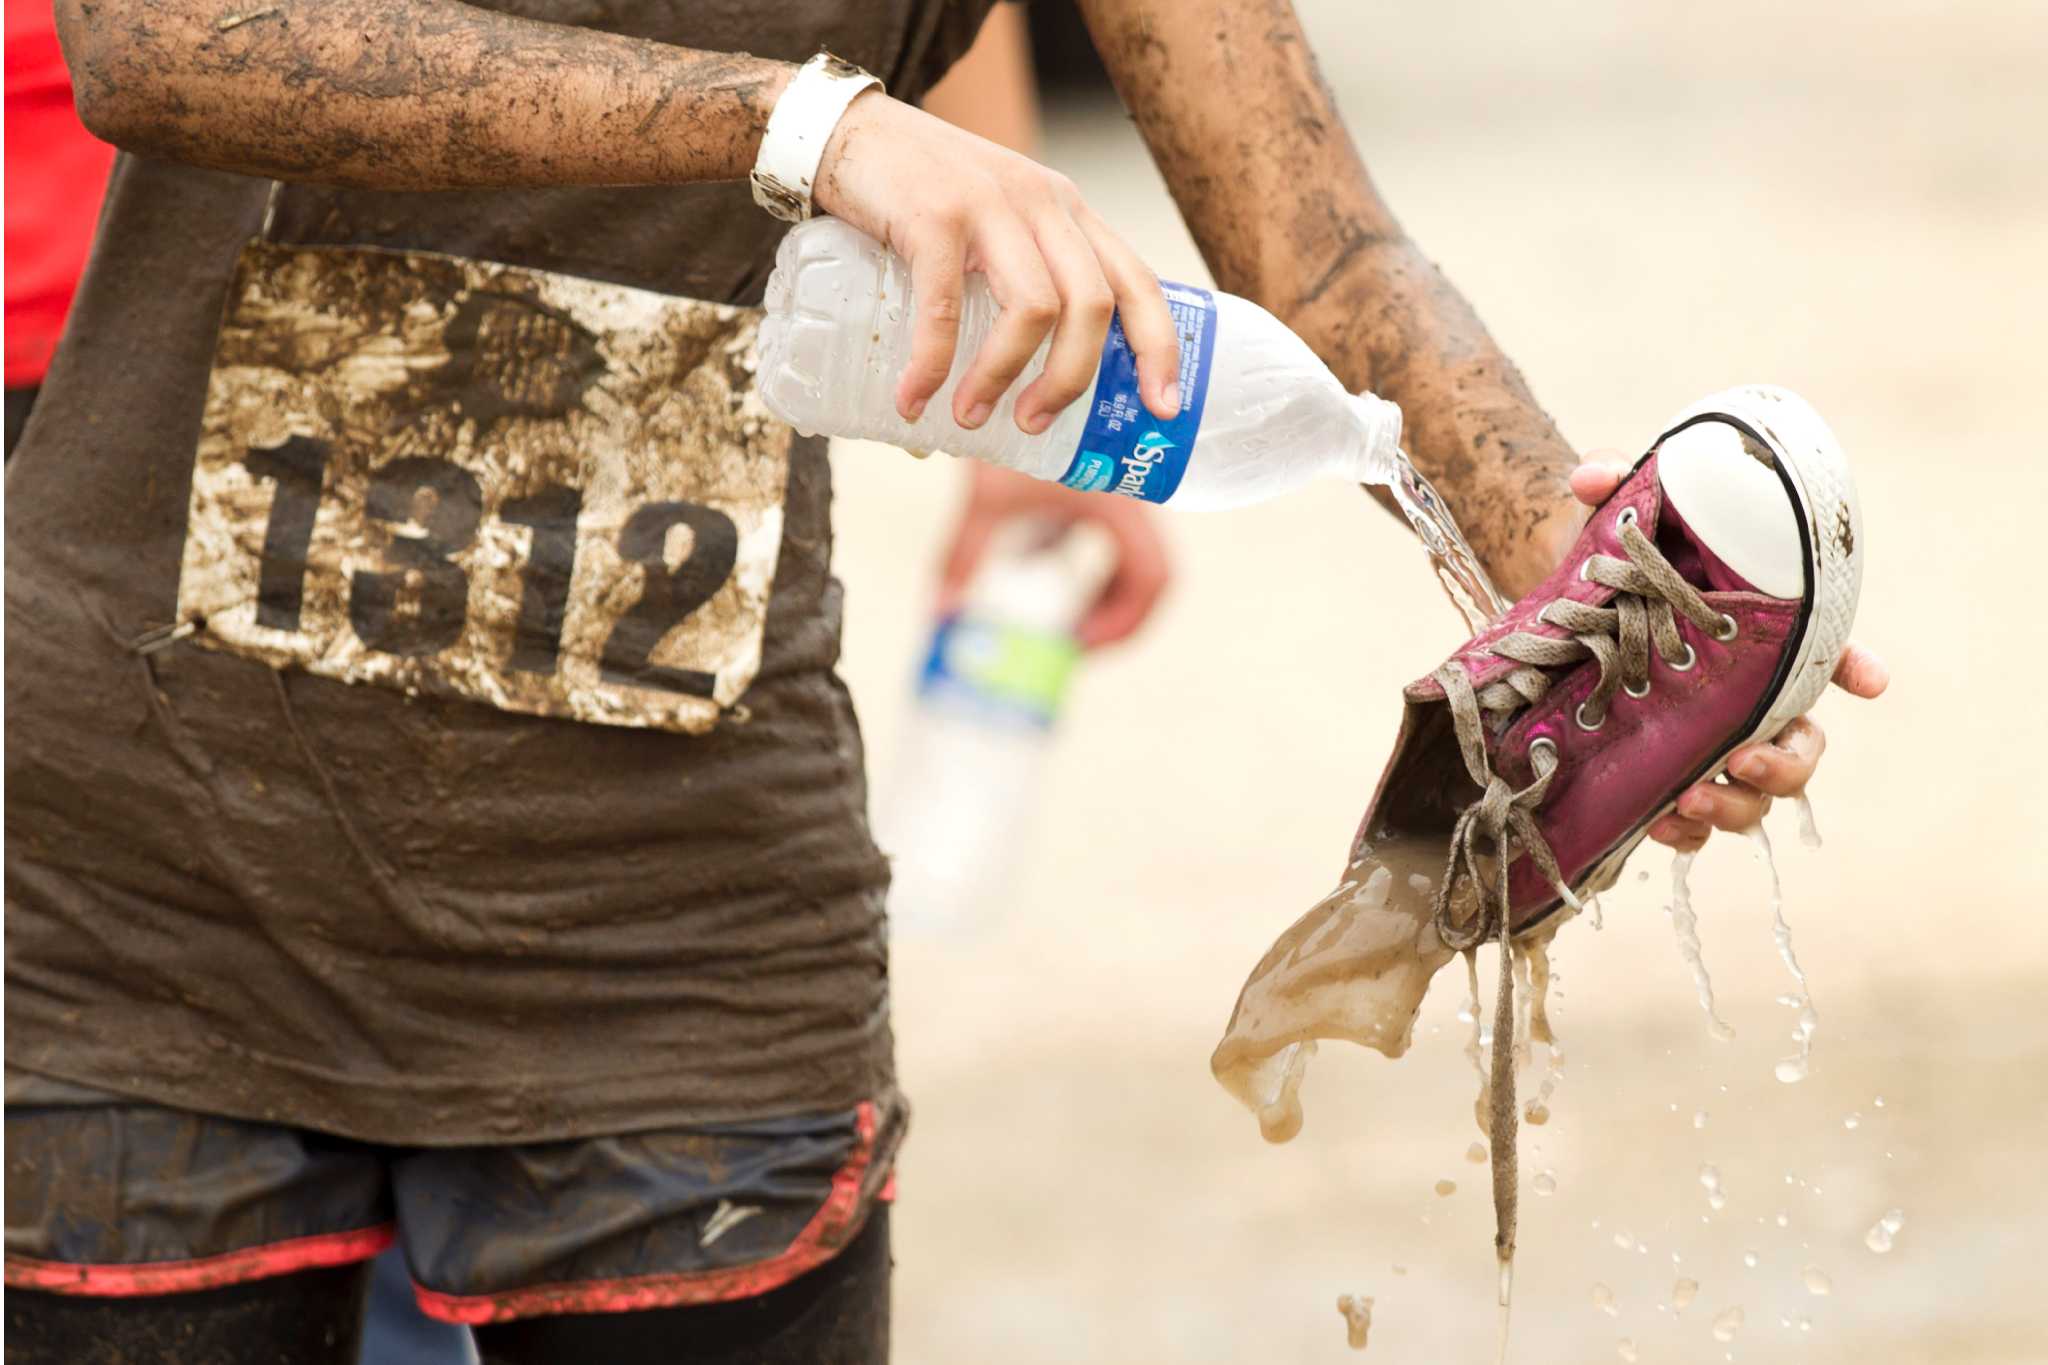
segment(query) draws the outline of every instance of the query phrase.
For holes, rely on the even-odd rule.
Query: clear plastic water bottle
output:
[[[1181,413],[1162,423],[1140,401],[1133,356],[1118,318],[1109,330],[1092,396],[1073,403],[1036,437],[1020,431],[1013,421],[1014,400],[1045,365],[1044,345],[980,428],[968,432],[951,420],[952,393],[1000,312],[980,275],[967,278],[954,371],[914,424],[896,413],[894,390],[909,357],[915,312],[908,265],[880,243],[841,221],[819,217],[792,230],[783,241],[767,291],[759,342],[759,389],[769,409],[801,431],[881,441],[916,450],[940,449],[1071,486],[1197,509],[1233,508],[1258,502],[1326,478],[1386,485],[1398,478],[1400,409],[1369,394],[1351,395],[1308,346],[1263,307],[1231,295],[1169,282],[1163,288],[1181,338]]]
[[[999,915],[1027,860],[1055,725],[1072,672],[1082,655],[1074,630],[1112,568],[1113,550],[1099,529],[1084,526],[1062,529],[1032,518],[1000,527],[960,610],[936,621],[917,687],[915,706],[876,812],[877,839],[892,860],[891,919],[896,932],[935,937],[985,930]]]

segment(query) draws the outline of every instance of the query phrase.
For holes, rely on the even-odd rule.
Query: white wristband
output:
[[[870,87],[882,87],[878,77],[822,50],[801,66],[771,112],[750,179],[755,202],[776,217],[798,223],[812,216],[812,190],[827,142],[852,100]]]

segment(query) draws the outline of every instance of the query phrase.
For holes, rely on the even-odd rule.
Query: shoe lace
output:
[[[1514,1072],[1514,1014],[1509,871],[1518,845],[1571,909],[1581,909],[1534,815],[1560,768],[1554,744],[1539,739],[1528,749],[1534,780],[1517,791],[1492,769],[1484,742],[1489,718],[1496,727],[1545,695],[1554,681],[1550,670],[1592,658],[1599,666],[1598,682],[1576,714],[1582,728],[1599,729],[1618,689],[1641,696],[1648,686],[1651,649],[1676,670],[1691,668],[1695,656],[1676,628],[1678,615],[1720,639],[1732,638],[1736,622],[1709,606],[1625,511],[1618,526],[1623,558],[1594,554],[1582,563],[1581,577],[1616,590],[1610,606],[1599,607],[1559,597],[1546,605],[1535,619],[1572,632],[1563,640],[1518,630],[1485,650],[1518,664],[1508,674],[1476,690],[1463,663],[1452,659],[1434,673],[1448,701],[1463,762],[1482,795],[1463,810],[1453,826],[1445,874],[1440,883],[1433,912],[1435,931],[1448,949],[1468,953],[1489,937],[1498,940],[1500,959],[1490,1076],[1490,1142],[1497,1227],[1496,1249],[1503,1262],[1512,1257],[1515,1235],[1515,1137],[1518,1124]],[[1466,877],[1479,892],[1475,911],[1460,923],[1454,910],[1454,891]],[[1490,882],[1480,862],[1484,835],[1497,862]]]

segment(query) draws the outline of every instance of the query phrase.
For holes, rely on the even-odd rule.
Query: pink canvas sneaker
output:
[[[1449,864],[1435,892],[1434,931],[1451,950],[1496,938],[1502,949],[1487,1095],[1497,1252],[1503,1263],[1503,1305],[1515,1242],[1518,1179],[1513,1035],[1515,1031],[1509,942],[1617,880],[1627,857],[1691,784],[1719,775],[1735,748],[1776,734],[1824,691],[1851,628],[1861,581],[1862,532],[1853,483],[1838,444],[1814,410],[1790,391],[1754,385],[1725,391],[1682,412],[1591,520],[1554,574],[1426,678],[1410,685],[1396,748],[1353,845],[1352,861],[1405,836],[1444,840]]]
[[[1438,890],[1438,931],[1450,947],[1527,931],[1617,879],[1627,857],[1688,786],[1719,774],[1736,747],[1774,735],[1813,704],[1828,683],[1854,617],[1861,576],[1861,527],[1853,483],[1835,438],[1809,404],[1784,389],[1752,385],[1716,395],[1680,413],[1611,498],[1595,512],[1570,553],[1551,577],[1427,677],[1409,686],[1396,748],[1361,826],[1351,856],[1396,835],[1447,837],[1450,865]],[[1513,858],[1505,881],[1492,875],[1502,848]]]

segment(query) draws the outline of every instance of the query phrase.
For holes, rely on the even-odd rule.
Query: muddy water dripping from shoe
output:
[[[1549,1010],[1552,976],[1548,951],[1560,922],[1555,920],[1518,943],[1516,958],[1522,985],[1518,997],[1523,1013],[1521,1043],[1517,1055],[1518,1064],[1526,1064],[1528,1051],[1540,1042],[1546,1050],[1546,1069],[1534,1095],[1523,1104],[1522,1120],[1535,1127],[1547,1124],[1550,1117],[1549,1101],[1563,1075],[1564,1054],[1551,1025]]]
[[[1724,1041],[1734,1038],[1736,1032],[1717,1015],[1712,982],[1704,962],[1697,927],[1697,917],[1690,900],[1689,873],[1697,854],[1679,853],[1674,856],[1672,871],[1672,904],[1668,907],[1680,954],[1692,976],[1700,1005],[1709,1022],[1709,1032],[1715,1039]]]
[[[1285,931],[1248,977],[1210,1064],[1217,1081],[1257,1116],[1268,1141],[1291,1140],[1301,1126],[1299,1089],[1318,1039],[1343,1039],[1397,1059],[1409,1049],[1415,1019],[1431,977],[1452,958],[1432,924],[1434,887],[1444,868],[1441,844],[1420,839],[1391,841],[1365,851],[1348,869],[1345,881]]]
[[[1818,829],[1811,800],[1808,794],[1803,790],[1794,797],[1799,823],[1799,837],[1804,846],[1815,849],[1822,847],[1823,839]]]
[[[1284,932],[1248,977],[1210,1063],[1215,1078],[1258,1118],[1263,1136],[1274,1143],[1291,1140],[1303,1126],[1300,1088],[1319,1039],[1343,1039],[1398,1059],[1411,1046],[1414,1023],[1430,980],[1454,955],[1441,941],[1434,924],[1436,881],[1443,873],[1444,851],[1440,841],[1402,838],[1363,849],[1340,884]],[[1340,1301],[1351,1345],[1362,1349],[1372,1301],[1347,1295],[1351,1308]],[[1435,1185],[1439,1197],[1455,1192],[1455,1183],[1445,1178]]]
[[[1414,467],[1404,452],[1395,451],[1395,477],[1388,489],[1432,558],[1432,570],[1472,634],[1478,633],[1510,606],[1497,592],[1437,491]]]
[[[1760,824],[1744,831],[1769,871],[1774,943],[1780,958],[1795,983],[1795,991],[1782,997],[1782,1002],[1797,1012],[1792,1036],[1797,1046],[1797,1053],[1776,1063],[1773,1073],[1780,1082],[1791,1084],[1804,1080],[1809,1073],[1812,1042],[1818,1027],[1818,1015],[1812,1003],[1809,984],[1794,952],[1789,924],[1784,917],[1782,889],[1769,838]]]
[[[1363,1350],[1367,1347],[1374,1302],[1373,1297],[1344,1294],[1337,1299],[1337,1309],[1344,1318],[1346,1324],[1347,1344],[1354,1350]]]
[[[1511,605],[1498,593],[1438,492],[1414,467],[1404,451],[1396,451],[1391,493],[1430,555],[1435,575],[1472,635],[1480,633]],[[1473,1042],[1468,1050],[1481,1077],[1478,1111],[1481,1127],[1493,1145],[1495,1200],[1503,1242],[1500,1246],[1498,1359],[1506,1365],[1513,1275],[1512,1236],[1517,1204],[1514,1113],[1492,1114],[1492,1086],[1487,1066],[1480,1061],[1479,997],[1475,972],[1472,983]],[[1553,1040],[1544,1036],[1551,1062],[1539,1095],[1529,1108],[1529,1121],[1540,1124],[1548,1119],[1547,1099],[1560,1073],[1560,1057]],[[1504,942],[1499,970],[1505,975],[1516,970]],[[1494,1044],[1514,1048],[1513,1038]],[[1467,952],[1468,969],[1473,965],[1473,953]],[[1512,1029],[1512,1020],[1496,1026]],[[1544,989],[1547,993],[1547,958]]]

